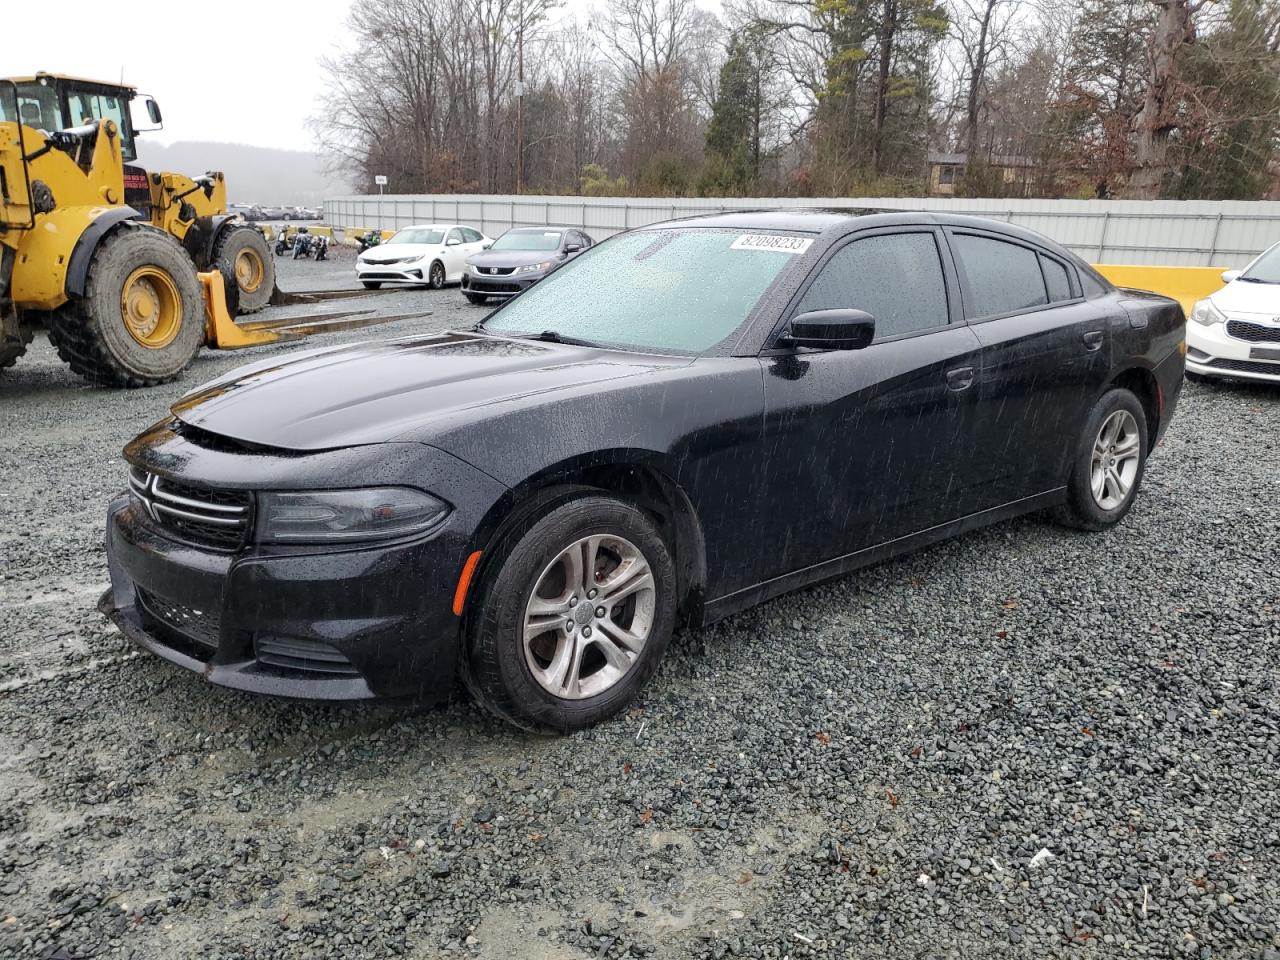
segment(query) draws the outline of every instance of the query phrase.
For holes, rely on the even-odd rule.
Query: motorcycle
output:
[[[313,258],[316,262],[327,260],[327,254],[330,242],[328,237],[318,236],[313,238]]]
[[[296,259],[309,257],[315,238],[311,237],[305,227],[300,228],[294,240],[292,251],[292,259]]]
[[[294,238],[289,235],[286,229],[281,228],[275,242],[274,251],[277,256],[281,256],[293,249],[294,243]]]
[[[382,240],[381,232],[377,230],[371,230],[364,235],[357,237],[359,252],[363,252],[371,248],[380,244]]]

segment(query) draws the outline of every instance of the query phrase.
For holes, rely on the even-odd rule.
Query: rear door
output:
[[[451,281],[460,279],[465,267],[466,258],[471,255],[470,247],[464,241],[461,227],[453,227],[447,233],[445,239],[444,256],[447,279]]]
[[[961,319],[957,285],[937,227],[895,227],[857,235],[830,255],[786,318],[810,310],[848,307],[866,310],[877,318],[876,340],[865,349],[848,351],[776,350],[764,354],[766,475],[761,514],[761,581],[924,529],[968,512],[968,466],[980,343]]]
[[[982,345],[982,376],[977,390],[978,428],[973,440],[978,454],[973,468],[983,481],[981,507],[989,508],[1051,490],[1065,484],[1068,459],[1090,404],[1105,384],[1110,368],[1109,323],[1095,304],[1084,300],[1075,266],[1048,250],[1003,234],[953,227],[947,231],[960,279],[966,316]]]

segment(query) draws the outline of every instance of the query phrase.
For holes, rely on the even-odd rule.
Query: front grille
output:
[[[399,258],[375,259],[367,258],[362,261],[365,264],[382,266],[410,262],[419,258],[416,257],[397,257]]]
[[[1267,342],[1272,343],[1280,343],[1280,326],[1272,326],[1233,319],[1228,321],[1226,325],[1226,331],[1229,336],[1241,340],[1253,343]]]
[[[504,276],[512,274],[516,268],[512,267],[477,267],[477,271],[482,274],[496,276]]]
[[[344,654],[328,644],[300,638],[286,637],[258,637],[255,641],[255,653],[259,662],[281,668],[340,676],[360,676],[359,671]]]
[[[144,612],[161,625],[208,651],[216,650],[220,637],[220,618],[217,612],[207,612],[162,598],[139,587],[137,591],[138,602]]]
[[[422,279],[422,270],[414,270],[403,273],[377,272],[364,272],[359,275],[360,281],[404,281],[407,274]]]
[[[477,278],[472,281],[472,289],[485,292],[502,293],[520,293],[523,287],[515,283],[493,282]]]
[[[1207,366],[1219,369],[1276,376],[1280,376],[1280,361],[1273,362],[1241,360],[1219,358],[1209,362]]]
[[[215,489],[166,478],[137,468],[130,468],[129,483],[132,493],[150,520],[165,531],[183,540],[224,550],[238,549],[245,541],[250,522],[251,498],[247,492]]]

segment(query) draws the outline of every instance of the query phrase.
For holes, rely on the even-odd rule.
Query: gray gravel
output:
[[[1280,389],[1191,385],[1130,518],[1111,534],[1075,535],[1034,519],[1002,525],[777,601],[706,630],[683,633],[639,706],[596,730],[561,739],[534,738],[492,721],[465,701],[426,711],[266,701],[216,688],[131,648],[91,608],[104,583],[102,506],[123,480],[119,448],[185,388],[264,352],[202,355],[185,383],[143,392],[83,387],[38,338],[29,356],[0,380],[0,468],[8,480],[0,529],[0,956],[437,958],[736,957],[1280,957],[1280,575]],[[466,326],[483,314],[452,291],[395,295],[434,315],[382,329],[377,335]],[[347,280],[351,264],[285,264],[294,287]]]

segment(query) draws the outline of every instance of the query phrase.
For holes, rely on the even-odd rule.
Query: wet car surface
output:
[[[134,472],[134,493],[112,504],[107,536],[113,583],[103,608],[142,645],[217,682],[257,691],[335,698],[443,695],[458,672],[485,705],[521,725],[563,730],[589,724],[622,708],[655,670],[675,622],[708,623],[770,597],[997,520],[1052,507],[1084,529],[1102,529],[1122,520],[1137,492],[1146,455],[1166,429],[1181,387],[1184,317],[1174,301],[1113,288],[1067,251],[1035,234],[983,220],[907,214],[727,214],[636,230],[600,245],[494,313],[476,331],[320,350],[247,366],[190,393],[125,451]],[[193,637],[188,610],[217,620]]]

